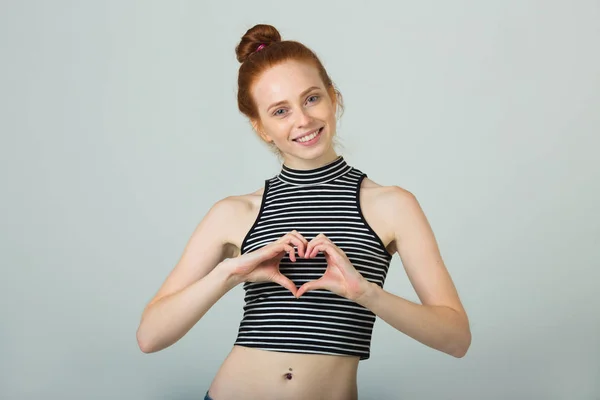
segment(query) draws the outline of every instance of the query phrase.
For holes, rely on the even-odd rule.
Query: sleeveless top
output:
[[[279,175],[266,180],[260,208],[257,218],[242,242],[241,254],[254,251],[278,239],[293,230],[298,232],[309,242],[321,232],[347,255],[352,264],[367,280],[383,287],[392,257],[379,237],[369,225],[362,214],[359,196],[361,182],[368,175],[349,165],[341,156],[327,165],[312,170],[296,170],[283,165]],[[372,332],[376,316],[368,309],[352,301],[326,290],[316,290],[307,292],[298,299],[287,289],[275,283],[267,282],[245,282],[243,286],[245,305],[235,344],[270,351],[356,356],[363,360],[369,358]],[[286,254],[280,262],[280,271],[299,287],[306,282],[320,278],[323,274],[327,265],[324,255],[320,253],[313,259],[304,259],[296,254],[296,262],[292,262]]]

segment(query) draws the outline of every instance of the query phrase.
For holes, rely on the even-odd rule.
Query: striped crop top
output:
[[[257,217],[242,243],[241,254],[254,251],[296,229],[309,242],[321,232],[346,253],[353,265],[367,280],[383,287],[392,257],[378,236],[367,223],[360,208],[359,189],[365,174],[351,166],[341,156],[326,165],[312,170],[296,170],[283,165],[278,175],[266,181],[260,209]],[[245,282],[243,286],[245,305],[235,344],[265,350],[284,352],[359,356],[361,360],[369,358],[372,332],[376,317],[371,311],[352,301],[326,290],[309,291],[298,299],[286,288],[272,282]],[[288,254],[280,261],[280,271],[299,287],[306,282],[320,278],[327,267],[324,254],[320,253],[314,258],[308,260],[298,256],[295,263],[290,261]]]

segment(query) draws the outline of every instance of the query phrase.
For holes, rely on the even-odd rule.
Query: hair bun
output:
[[[258,48],[261,44],[267,46],[273,43],[282,41],[280,34],[276,28],[270,25],[262,24],[257,24],[248,30],[243,36],[239,44],[235,48],[237,60],[242,64],[252,53],[256,52]]]

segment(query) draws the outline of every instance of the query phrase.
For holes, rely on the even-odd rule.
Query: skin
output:
[[[414,195],[399,186],[382,186],[365,177],[361,186],[360,201],[365,218],[381,239],[390,254],[397,253],[420,300],[420,305],[392,294],[369,282],[358,273],[344,253],[323,234],[309,241],[294,230],[257,251],[241,255],[240,250],[243,239],[258,215],[264,187],[245,195],[227,197],[214,204],[194,231],[179,261],[143,312],[137,336],[139,346],[146,354],[159,351],[175,343],[188,332],[225,293],[245,281],[273,281],[287,288],[298,298],[309,290],[326,289],[363,305],[399,331],[430,347],[455,357],[463,357],[471,344],[471,336],[468,319],[449,273],[442,259],[435,237],[424,213]],[[336,121],[336,102],[333,88],[325,87],[313,65],[287,61],[268,70],[253,84],[252,93],[259,109],[259,118],[251,122],[261,138],[279,149],[286,165],[299,169],[317,168],[338,158],[333,146]],[[293,400],[307,399],[352,400],[358,397],[357,381],[358,357],[281,353],[234,346],[217,373],[210,387],[210,394],[215,400],[272,398]],[[314,258],[319,252],[324,253],[328,264],[325,275],[298,288],[278,271],[278,261],[287,253],[293,261],[299,257]],[[317,145],[308,148],[298,145],[293,139],[318,127],[325,127]]]
[[[259,119],[252,121],[252,125],[263,140],[276,146],[282,154],[284,163],[291,168],[300,169],[308,169],[323,165],[338,157],[333,147],[333,138],[336,133],[336,96],[331,87],[326,87],[320,78],[317,69],[309,64],[291,61],[277,65],[264,72],[252,88],[252,94],[258,107]],[[306,148],[298,145],[292,139],[321,127],[325,127],[319,145]]]

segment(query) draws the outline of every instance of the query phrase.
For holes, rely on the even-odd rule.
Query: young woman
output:
[[[468,318],[442,259],[432,230],[414,195],[400,187],[378,185],[336,153],[333,143],[336,132],[336,114],[342,105],[341,96],[316,55],[301,43],[281,40],[278,30],[268,25],[257,25],[247,31],[236,48],[237,58],[241,62],[238,81],[238,102],[240,111],[248,117],[260,138],[279,154],[283,161],[280,172],[254,193],[221,199],[211,207],[191,237],[178,263],[144,311],[137,334],[139,346],[143,352],[156,352],[170,346],[184,336],[225,293],[241,283],[245,291],[244,313],[234,345],[210,386],[205,399],[224,400],[280,399],[301,400],[311,399],[350,400],[358,398],[357,373],[359,361],[369,358],[372,329],[376,315],[401,332],[428,346],[456,357],[464,357],[471,341]],[[384,291],[383,286],[391,259],[397,252],[422,304],[416,304]]]

